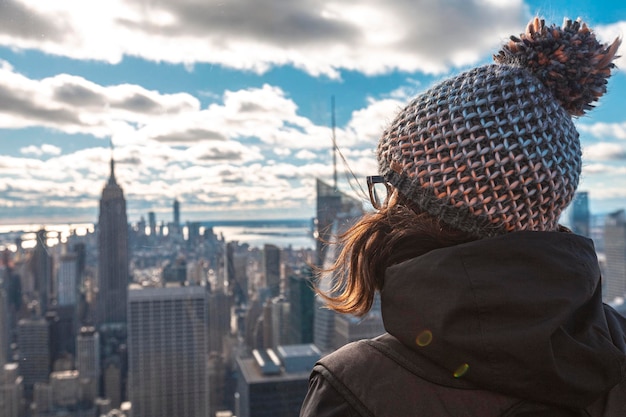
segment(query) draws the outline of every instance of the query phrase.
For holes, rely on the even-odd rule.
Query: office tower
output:
[[[613,300],[617,297],[624,297],[626,294],[626,216],[624,210],[620,210],[607,215],[605,220],[604,235],[604,241],[606,261],[605,276],[605,288],[604,299],[609,302]]]
[[[79,334],[76,338],[76,368],[79,372],[81,379],[89,380],[85,387],[88,391],[85,396],[93,401],[98,395],[99,391],[100,369],[100,343],[99,334],[94,327],[82,327]]]
[[[588,197],[588,193],[584,191],[580,191],[575,194],[572,204],[570,220],[571,228],[574,233],[588,237],[590,237],[590,214]]]
[[[212,352],[223,352],[223,338],[230,332],[230,321],[231,297],[222,291],[219,290],[208,294],[208,328],[209,332],[208,337],[208,349]]]
[[[63,306],[73,306],[77,304],[78,282],[78,255],[75,253],[69,252],[71,253],[65,253],[60,256],[59,267],[57,274],[57,304]]]
[[[65,371],[61,372],[53,372],[50,376],[50,385],[52,393],[52,401],[54,406],[60,408],[72,407],[76,406],[80,398],[80,390],[79,375],[78,371]]]
[[[321,356],[320,351],[313,345],[294,345],[292,346],[279,346],[276,350],[270,349],[253,350],[253,358],[237,358],[238,377],[236,403],[237,417],[286,417],[297,416],[308,389],[308,380],[311,370],[315,363]]]
[[[263,250],[263,271],[264,273],[266,286],[270,292],[270,297],[277,297],[280,293],[280,248],[274,245],[269,244],[265,244]]]
[[[148,221],[150,233],[150,237],[155,238],[157,235],[157,229],[156,218],[155,213],[151,211],[151,212],[148,213]]]
[[[332,187],[317,179],[317,232],[318,236],[317,253],[317,265],[327,269],[331,267],[339,254],[337,245],[332,244],[340,234],[344,232],[364,214],[361,201],[337,191]],[[313,338],[315,345],[324,352],[335,350],[335,321],[338,313],[324,307],[323,299],[317,297],[315,301]],[[327,292],[332,288],[334,277],[330,275],[324,277],[320,284],[320,289]]]
[[[45,317],[49,324],[50,344],[50,352],[52,363],[63,356],[74,355],[75,351],[75,334],[76,330],[75,319],[75,306],[63,306],[55,305],[50,307]]]
[[[9,360],[10,352],[9,346],[15,341],[16,327],[17,327],[16,314],[22,307],[22,289],[20,276],[15,272],[12,264],[9,258],[9,251],[5,250],[2,254],[2,266],[0,266],[0,293],[3,297],[0,296],[0,351],[5,353],[0,355],[0,363],[4,363]]]
[[[103,364],[103,390],[105,398],[109,400],[108,404],[113,408],[117,408],[121,405],[122,399],[122,367],[121,358],[116,355],[105,357]]]
[[[0,372],[7,362],[9,350],[9,316],[8,297],[3,285],[2,277],[0,279]]]
[[[305,344],[313,342],[313,326],[315,303],[315,294],[313,288],[313,273],[311,267],[305,267],[299,271],[292,274],[289,278],[289,302],[290,306],[289,325],[289,331],[290,343],[297,344]]]
[[[23,377],[19,375],[18,365],[16,363],[12,363],[0,368],[0,414],[4,417],[20,417],[23,415],[22,411],[23,409],[22,404],[24,387],[23,386]]]
[[[36,244],[30,262],[31,270],[34,278],[35,290],[37,292],[40,311],[40,314],[43,316],[47,310],[50,299],[51,293],[53,266],[53,261],[47,246],[47,233],[43,228],[36,233]]]
[[[185,417],[206,416],[208,407],[207,366],[208,343],[207,338],[207,300],[205,288],[195,286],[177,287],[130,289],[129,296],[128,356],[129,360],[129,395],[133,410],[133,417]]]
[[[187,239],[189,244],[193,244],[197,243],[200,239],[201,233],[200,235],[200,230],[202,226],[203,225],[199,222],[187,222],[187,234],[188,232]]]
[[[235,304],[243,304],[248,302],[248,288],[247,265],[248,256],[246,252],[240,252],[238,242],[228,242],[225,247],[225,268],[226,278],[225,278],[229,288],[233,295]]]
[[[173,220],[174,230],[172,231],[177,237],[180,233],[181,224],[180,219],[180,205],[179,201],[175,198],[173,205]]]
[[[43,318],[37,317],[38,318],[21,319],[18,323],[18,341],[20,373],[24,378],[25,392],[31,393],[35,383],[43,383],[47,382],[51,367],[49,323]]]
[[[110,177],[103,190],[101,199],[98,226],[98,249],[99,253],[98,264],[97,325],[108,323],[126,323],[126,312],[127,288],[129,281],[129,262],[128,227],[126,213],[126,202],[121,188],[116,182],[113,157],[111,158],[110,167]]]
[[[271,317],[269,323],[265,323],[272,327],[271,328],[269,344],[266,343],[266,346],[276,348],[280,345],[285,345],[290,344],[289,337],[289,327],[290,305],[288,300],[283,295],[270,300],[270,307]]]
[[[316,212],[316,218],[317,258],[316,265],[320,266],[324,264],[329,243],[332,242],[335,236],[332,231],[334,224],[338,222],[339,229],[343,230],[355,220],[363,215],[363,206],[361,201],[339,191],[334,187],[327,184],[317,178],[316,183],[316,201],[317,205]]]

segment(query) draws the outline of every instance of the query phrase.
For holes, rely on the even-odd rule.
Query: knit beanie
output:
[[[599,43],[591,30],[583,22],[566,20],[562,27],[545,25],[543,20],[536,18],[529,23],[525,33],[510,39],[494,57],[495,64],[480,66],[443,81],[413,99],[397,116],[383,134],[377,149],[380,174],[409,200],[415,211],[425,211],[447,225],[480,237],[489,237],[513,231],[551,231],[557,229],[560,215],[572,199],[578,185],[581,168],[581,148],[572,117],[583,115],[600,96],[604,94],[620,39],[609,45]]]

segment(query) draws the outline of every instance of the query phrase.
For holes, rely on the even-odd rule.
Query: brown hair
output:
[[[424,212],[416,212],[409,201],[398,193],[394,193],[388,205],[376,212],[366,214],[344,233],[338,236],[336,244],[341,246],[341,251],[333,266],[320,272],[320,279],[332,279],[332,287],[326,292],[316,287],[316,291],[326,302],[328,307],[340,313],[348,313],[361,316],[367,313],[372,305],[375,292],[382,289],[385,271],[388,267],[436,249],[450,246],[478,239],[467,232],[458,231],[442,224],[434,217]]]

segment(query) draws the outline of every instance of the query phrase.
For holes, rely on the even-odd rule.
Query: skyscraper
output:
[[[43,318],[37,317],[29,319],[21,319],[18,324],[18,336],[19,360],[20,373],[24,379],[24,384],[26,392],[31,392],[35,383],[47,382],[51,367],[49,323]]]
[[[604,296],[605,301],[609,302],[613,300],[617,297],[624,297],[626,294],[626,215],[623,209],[610,214],[606,216],[604,231],[605,237],[604,241],[606,260],[606,264],[604,277],[606,281]]]
[[[346,224],[351,224],[355,219],[363,215],[363,207],[361,201],[339,191],[334,187],[327,184],[319,179],[317,179],[316,183],[317,205],[316,211],[317,259],[316,265],[320,266],[324,264],[329,242],[332,242],[333,234],[332,230],[335,223],[339,221],[338,229],[345,229]]]
[[[76,368],[80,374],[80,378],[84,380],[87,378],[86,389],[89,393],[85,396],[93,401],[98,396],[99,390],[100,368],[100,344],[99,335],[94,327],[82,327],[79,334],[76,338]]]
[[[37,291],[40,310],[40,314],[44,315],[47,310],[51,292],[53,264],[52,257],[49,253],[47,245],[47,233],[45,229],[41,229],[36,234],[36,244],[30,263],[31,269],[34,277],[35,291]]]
[[[155,213],[151,211],[151,212],[148,213],[148,219],[150,234],[151,238],[155,238],[157,234],[157,229],[156,218]]]
[[[78,258],[76,253],[65,253],[60,256],[59,268],[57,274],[57,303],[62,306],[75,306],[77,302],[78,286]]]
[[[173,222],[174,230],[172,231],[177,237],[180,233],[181,224],[180,221],[180,202],[176,199],[175,198],[173,205]]]
[[[18,365],[16,363],[12,363],[0,368],[0,414],[4,417],[18,417],[22,416],[23,407],[21,403],[23,400],[23,393],[24,389],[23,384],[23,377],[19,375]]]
[[[109,323],[126,323],[127,317],[126,307],[127,293],[127,288],[129,281],[129,262],[128,229],[126,211],[126,202],[121,188],[116,182],[113,157],[111,158],[110,167],[110,177],[102,192],[98,225],[98,247],[99,251],[98,268],[98,280],[97,313],[96,320],[98,325]]]
[[[588,197],[588,193],[585,191],[580,191],[575,194],[572,204],[570,220],[572,231],[577,234],[589,237],[590,235],[590,214]]]
[[[225,272],[226,276],[225,279],[228,284],[228,287],[233,294],[235,303],[238,304],[247,303],[248,297],[247,259],[247,253],[243,253],[239,251],[239,246],[237,242],[228,242],[225,247],[224,256],[225,257],[224,264]]]
[[[263,251],[263,270],[264,272],[266,285],[270,292],[270,297],[277,297],[280,293],[280,248],[271,244],[265,244]]]
[[[8,297],[6,292],[3,287],[2,276],[2,271],[0,271],[0,372],[3,367],[7,361],[7,359],[9,348],[9,320]]]
[[[363,215],[362,202],[350,196],[339,192],[332,187],[318,179],[317,184],[317,232],[318,236],[317,251],[318,265],[326,269],[331,267],[339,254],[337,245],[328,244],[334,241],[337,236],[344,232]],[[335,321],[338,313],[324,307],[324,302],[319,297],[315,300],[313,337],[315,345],[325,353],[336,349]],[[333,276],[325,276],[319,287],[324,291],[330,291],[333,284]]]
[[[314,304],[315,294],[313,288],[313,273],[311,267],[305,267],[300,272],[292,274],[289,278],[289,301],[290,305],[289,326],[290,343],[296,344],[309,343],[313,343],[313,322],[315,303]]]
[[[198,286],[179,287],[181,286],[160,288],[130,288],[129,295],[128,354],[129,360],[129,394],[134,417],[194,417],[207,415],[208,406],[207,371],[207,309],[206,288]]]

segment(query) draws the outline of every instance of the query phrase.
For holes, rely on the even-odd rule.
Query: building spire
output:
[[[110,149],[111,153],[110,162],[110,173],[109,184],[116,184],[115,174],[114,169],[114,156],[113,158],[114,146],[111,138],[110,140]]]

